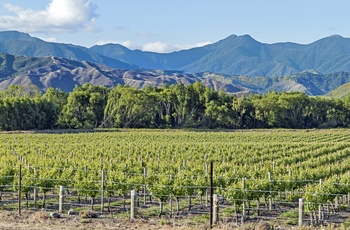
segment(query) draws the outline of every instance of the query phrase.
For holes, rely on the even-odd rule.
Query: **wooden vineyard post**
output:
[[[64,188],[65,190],[64,186],[60,186],[59,197],[59,213],[63,213],[64,207]]]
[[[244,194],[242,205],[242,224],[244,221],[246,213],[245,202],[246,197],[245,196],[245,178],[242,178],[242,187]]]
[[[205,194],[205,207],[208,208],[208,190],[206,187]],[[205,162],[205,166],[206,176],[208,176],[208,164],[209,163]]]
[[[210,228],[212,228],[213,222],[213,163],[211,160],[210,165]]]
[[[298,223],[300,228],[303,224],[303,223],[305,216],[304,207],[305,209],[304,205],[305,201],[303,198],[300,198],[299,201],[299,218]]]
[[[322,204],[319,204],[319,205],[318,209],[319,207],[318,213],[319,211],[318,216],[319,219],[321,222],[322,218]],[[322,186],[322,179],[319,180],[320,191],[323,191],[321,190]]]
[[[101,181],[102,181],[101,184],[101,191],[102,189],[101,194],[101,213],[105,212],[104,211],[104,197],[105,181],[105,172],[103,169],[101,173],[102,176]]]
[[[135,218],[136,213],[137,211],[135,207],[137,197],[136,192],[135,190],[131,190],[131,198],[130,198],[131,200],[130,215],[131,220],[134,220]]]
[[[18,215],[21,215],[21,191],[22,175],[22,166],[20,163],[19,172],[18,188]]]
[[[339,205],[339,197],[336,195],[334,199],[334,208],[336,212],[339,212],[339,208],[340,210]]]
[[[34,202],[34,209],[38,208],[37,207],[37,201],[38,193],[38,189],[36,186],[34,189],[34,198],[33,196]]]
[[[169,202],[170,208],[170,218],[173,218],[173,206],[172,197],[172,193],[170,193],[170,199],[169,197],[170,201],[170,204]]]
[[[213,223],[216,224],[218,223],[219,219],[219,204],[218,200],[219,202],[218,196],[219,195],[215,194],[213,196],[213,206],[214,204],[213,211]]]
[[[268,172],[268,178],[270,186],[270,190],[269,203],[269,209],[271,212],[272,208],[272,197],[271,188],[272,176],[271,172]]]
[[[143,195],[143,202],[145,206],[146,204],[146,182],[147,170],[144,166],[143,173],[144,180]]]

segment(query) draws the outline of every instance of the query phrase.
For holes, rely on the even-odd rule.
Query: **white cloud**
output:
[[[210,41],[206,41],[204,42],[200,42],[195,44],[193,47],[202,47],[213,43]]]
[[[96,45],[113,44],[119,44],[124,46],[132,50],[138,49],[144,51],[148,51],[162,53],[167,53],[175,51],[190,49],[192,48],[205,46],[206,45],[211,44],[211,42],[207,41],[194,44],[176,45],[171,45],[167,43],[159,42],[146,43],[146,44],[140,46],[129,40],[123,41],[102,40],[98,42],[97,41]]]
[[[36,11],[29,9],[24,9],[8,3],[3,5],[7,10],[16,16],[8,15],[0,15],[0,29],[19,30],[23,32],[70,32],[91,30],[95,29],[95,23],[98,16],[95,12],[97,10],[97,6],[88,0],[51,0],[50,4],[43,10]]]
[[[57,43],[58,42],[56,38],[54,37],[44,37],[38,36],[36,37],[47,42],[53,42]]]
[[[132,50],[139,49],[141,49],[141,47],[135,44],[131,41],[127,40],[127,41],[120,42],[119,44],[120,44]]]
[[[147,43],[143,45],[141,49],[144,51],[149,51],[161,53],[167,53],[175,51],[184,50],[197,47],[201,47],[212,43],[208,41],[205,42],[202,42],[194,44],[184,44],[178,45],[180,44],[174,45],[172,45],[167,43],[159,42]]]
[[[151,43],[147,43],[142,46],[142,50],[145,51],[149,51],[161,53],[166,53],[171,51],[174,47],[166,43],[158,42],[155,42]]]

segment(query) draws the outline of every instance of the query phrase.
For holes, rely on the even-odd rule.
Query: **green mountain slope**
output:
[[[350,95],[350,82],[349,82],[347,83],[346,83],[340,86],[334,90],[326,94],[326,96],[336,98],[343,98],[349,95]]]
[[[288,92],[297,91],[316,96],[324,95],[336,89],[340,86],[350,82],[350,72],[342,72],[324,75],[313,71],[308,71],[290,76],[280,77],[263,77],[233,76],[206,72],[189,74],[179,71],[149,70],[141,69],[131,70],[112,68],[105,65],[98,64],[91,62],[71,60],[57,57],[44,57],[38,58],[0,54],[0,90],[6,89],[11,85],[36,85],[40,90],[44,91],[49,87],[59,88],[65,91],[71,91],[75,85],[81,85],[85,83],[90,83],[110,87],[119,84],[127,84],[141,89],[147,85],[160,87],[164,84],[175,84],[181,82],[185,84],[191,84],[197,81],[202,82],[205,86],[212,87],[217,90],[223,90],[229,93],[241,94],[258,93],[265,93],[271,90],[279,92],[285,91]]]
[[[215,43],[201,47],[169,53],[144,52],[139,50],[131,50],[118,44],[109,44],[88,48],[76,45],[47,42],[37,38],[32,37],[27,34],[14,31],[0,32],[0,52],[9,54],[36,57],[45,57],[49,56],[62,57],[67,59],[99,63],[113,68],[134,69],[140,68],[181,71],[193,74],[203,72],[209,72],[228,75],[245,76],[251,77],[256,76],[279,77],[288,76],[312,69],[322,74],[326,74],[342,72],[350,72],[350,39],[336,35],[324,38],[309,44],[303,45],[289,42],[269,44],[259,42],[248,35],[238,36],[232,35]],[[317,94],[325,92],[321,90]]]
[[[14,31],[6,31],[4,32],[0,32],[0,53],[6,53],[14,55],[26,56],[31,57],[46,57],[50,56],[61,57],[73,60],[86,61],[100,63],[115,68],[119,68],[132,69],[137,68],[137,66],[130,64],[125,63],[118,60],[95,53],[84,47],[68,44],[56,43],[50,42],[46,42],[40,39],[32,37],[27,34]]]
[[[339,36],[332,36],[318,40],[310,44],[304,45],[293,43],[283,43],[267,44],[258,42],[248,35],[238,36],[232,35],[224,39],[213,44],[202,47],[165,54],[149,52],[144,52],[137,50],[133,51],[121,46],[117,44],[111,44],[99,46],[95,46],[90,48],[94,52],[130,63],[133,63],[143,68],[156,69],[167,69],[180,70],[191,73],[202,72],[206,71],[230,75],[259,76],[285,76],[299,73],[305,70],[312,69],[324,74],[343,71],[350,72],[350,39]]]

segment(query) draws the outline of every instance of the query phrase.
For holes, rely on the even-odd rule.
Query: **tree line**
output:
[[[235,129],[270,128],[292,128],[296,129],[319,128],[348,127],[350,119],[350,96],[340,99],[333,99],[318,97],[310,97],[301,92],[285,93],[270,92],[263,95],[252,94],[246,97],[240,97],[206,87],[200,81],[189,85],[179,84],[159,87],[152,87],[148,86],[143,89],[139,89],[125,85],[120,85],[110,88],[88,84],[77,86],[69,94],[58,89],[49,88],[44,94],[38,91],[28,90],[19,86],[12,86],[8,89],[0,93],[0,129],[6,131],[12,130],[53,129],[128,128],[199,128],[212,129],[216,128]]]

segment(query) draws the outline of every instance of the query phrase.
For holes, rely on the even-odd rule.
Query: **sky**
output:
[[[292,42],[304,44],[311,43],[321,38],[336,34],[346,37],[350,37],[350,19],[349,14],[350,0],[190,0],[33,0],[0,0],[0,31],[13,30],[24,32],[47,41],[66,43],[90,47],[97,44],[116,43],[121,44],[131,49],[138,49],[146,51],[169,52],[201,46],[219,41],[233,34],[238,35],[248,34],[258,41],[263,43]]]

